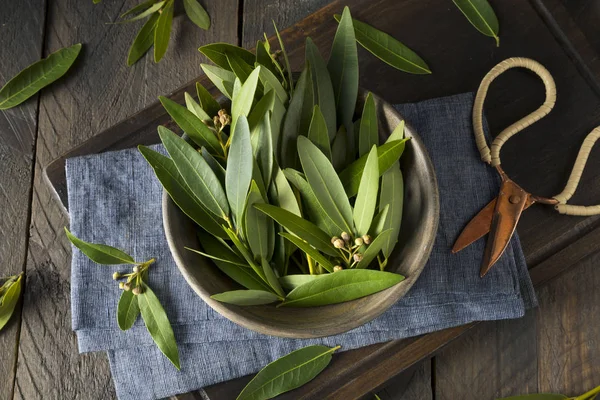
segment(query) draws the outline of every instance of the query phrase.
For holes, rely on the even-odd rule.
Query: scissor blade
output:
[[[455,242],[452,249],[452,253],[456,253],[463,249],[489,232],[492,220],[497,198],[495,198],[483,208],[473,217],[465,227]]]
[[[490,228],[490,234],[486,246],[480,272],[481,277],[485,276],[502,255],[511,239],[521,215],[527,204],[532,204],[528,194],[516,184],[511,181],[506,181],[502,184],[500,192],[497,198]]]

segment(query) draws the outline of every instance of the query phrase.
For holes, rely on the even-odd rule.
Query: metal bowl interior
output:
[[[214,294],[241,288],[208,260],[184,247],[199,248],[195,224],[181,212],[165,191],[163,195],[163,224],[170,249],[178,267],[188,283],[203,300],[221,315],[244,327],[260,333],[281,337],[298,338],[315,338],[343,333],[366,323],[380,315],[407,293],[419,277],[428,259],[435,239],[439,216],[439,195],[433,166],[423,145],[416,132],[407,123],[406,136],[411,138],[401,159],[401,167],[404,174],[405,191],[402,223],[399,240],[390,258],[387,270],[405,275],[406,279],[393,287],[366,297],[343,303],[311,308],[277,308],[273,305],[253,306],[242,307],[218,302],[209,297]],[[382,139],[388,136],[402,118],[391,105],[375,97]],[[357,110],[361,110],[365,97],[365,91],[360,92]]]

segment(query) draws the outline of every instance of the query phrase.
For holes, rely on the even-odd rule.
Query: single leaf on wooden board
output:
[[[202,29],[206,30],[210,28],[210,17],[204,8],[200,4],[197,0],[183,0],[184,9],[187,15],[192,22]]]
[[[373,145],[377,146],[379,145],[377,112],[374,99],[372,93],[369,92],[366,99],[360,121],[359,138],[359,157],[369,153]]]
[[[254,207],[268,215],[272,218],[287,230],[297,236],[301,238],[319,250],[331,256],[339,256],[339,252],[332,246],[330,237],[324,232],[311,222],[300,217],[284,209],[268,204],[256,204]]]
[[[379,175],[377,150],[376,145],[373,145],[371,150],[368,154],[367,161],[362,175],[353,211],[353,217],[358,237],[367,234],[372,222],[376,207],[379,187]]]
[[[121,330],[125,331],[131,328],[134,324],[138,317],[140,312],[137,295],[136,297],[131,290],[123,290],[118,304],[117,311],[117,319],[118,325]]]
[[[404,196],[404,185],[402,173],[397,161],[390,169],[383,174],[381,181],[380,201],[379,202],[380,212],[383,208],[388,207],[387,216],[383,225],[383,230],[390,229],[392,232],[386,240],[381,249],[385,259],[390,256],[397,242],[401,226]]]
[[[193,113],[183,106],[164,96],[160,96],[159,99],[165,109],[181,129],[200,147],[205,147],[213,154],[222,155],[222,150],[218,140],[213,131],[212,131]]]
[[[357,263],[356,268],[359,269],[363,268],[367,268],[371,262],[375,259],[382,248],[387,242],[389,238],[392,233],[392,229],[387,229],[380,233],[366,248],[363,254],[363,257],[360,262]],[[383,269],[385,265],[381,267]]]
[[[127,65],[131,66],[137,62],[152,46],[154,42],[154,33],[158,19],[161,14],[155,13],[146,21],[136,36],[129,50],[127,61]]]
[[[494,11],[487,0],[452,0],[455,4],[474,27],[484,35],[494,38],[497,46],[499,46],[500,40],[498,35],[499,33],[499,23]]]
[[[335,264],[320,253],[316,248],[312,247],[309,243],[297,236],[284,232],[280,233],[280,235],[287,239],[313,259],[329,272],[333,272]]]
[[[233,95],[233,87],[235,79],[235,74],[229,70],[216,66],[205,64],[200,64],[201,68],[206,75],[220,92],[224,95],[229,99],[231,99]]]
[[[344,270],[325,275],[321,278],[306,283],[291,291],[280,306],[301,307],[309,307],[335,304],[360,298],[380,291],[388,288],[402,281],[404,277],[394,273],[363,269],[352,269],[350,270]]]
[[[215,236],[223,238],[228,238],[221,226],[221,222],[217,219],[207,210],[196,196],[191,191],[172,160],[170,158],[163,155],[144,146],[140,145],[138,149],[153,169],[157,178],[171,198],[180,209],[183,212],[198,225]]]
[[[414,74],[430,74],[431,72],[428,66],[422,58],[409,48],[393,37],[363,22],[353,19],[353,24],[355,31],[356,39],[359,44],[378,58],[391,66],[402,71]],[[341,16],[335,15],[335,19],[339,22]]]
[[[309,127],[308,136],[312,143],[316,145],[323,154],[330,160],[332,159],[331,148],[325,119],[322,114],[318,105],[315,105],[313,111],[311,122]]]
[[[306,59],[310,67],[315,101],[320,107],[322,112],[326,119],[329,137],[332,140],[337,130],[336,107],[334,90],[329,72],[326,64],[317,47],[311,39],[307,37],[306,42]]]
[[[196,85],[196,89],[199,103],[205,112],[210,116],[216,116],[221,108],[220,104],[217,102],[204,86],[197,82]]]
[[[211,212],[216,216],[225,219],[229,218],[229,205],[223,188],[217,177],[200,153],[194,149],[191,145],[171,131],[160,125],[158,131],[162,142],[177,168],[190,190],[206,209]]]
[[[349,132],[352,130],[352,121],[354,114],[358,92],[359,80],[359,69],[358,58],[355,34],[352,20],[349,8],[345,6],[333,41],[330,58],[327,66],[330,74],[334,92],[335,103],[337,106],[337,120],[343,124]],[[329,134],[332,141],[335,133],[335,130]],[[355,145],[350,142],[351,148]]]
[[[123,24],[137,21],[156,13],[156,14],[160,15],[161,14],[157,12],[165,5],[165,1],[161,1],[153,4],[148,8],[135,16],[129,19],[116,22],[116,24]]]
[[[129,264],[135,264],[135,260],[125,252],[114,247],[102,244],[96,244],[87,242],[80,239],[75,236],[65,227],[64,229],[67,236],[73,245],[82,251],[82,253],[96,263],[106,265]]]
[[[138,14],[146,10],[159,1],[157,0],[148,0],[138,4],[125,12],[125,13],[121,14],[119,18],[124,18],[129,15]]]
[[[204,121],[212,121],[212,119],[193,98],[189,93],[185,92],[184,95],[186,107],[189,111],[195,115],[199,120]]]
[[[342,184],[330,161],[308,138],[302,136],[298,138],[298,149],[300,160],[308,182],[317,199],[325,211],[331,218],[338,227],[341,232],[345,231],[349,233],[354,231],[353,227],[352,208]]]
[[[253,167],[253,158],[249,126],[245,116],[241,115],[232,134],[225,177],[227,198],[235,220],[238,227],[242,227],[242,217],[245,206],[247,194],[251,184]]]
[[[144,283],[141,284],[142,292],[137,297],[141,314],[147,329],[157,346],[161,351],[179,371],[180,364],[178,348],[172,328],[165,311],[162,306],[159,300],[151,289]]]
[[[265,202],[257,184],[253,181],[247,198],[244,224],[242,225],[245,230],[245,237],[252,253],[256,259],[262,258],[269,260],[272,254],[269,254],[270,247],[269,244],[275,234],[274,229],[273,220],[263,213],[254,208],[254,204],[264,204]]]
[[[22,274],[10,280],[13,282],[9,284],[5,289],[4,294],[0,298],[0,331],[4,328],[10,319],[19,300],[22,289],[22,280],[23,276]]]
[[[43,88],[49,85],[64,75],[74,63],[82,48],[82,44],[76,44],[70,47],[63,48],[51,54],[46,58],[32,64],[20,72],[6,83],[0,90],[0,110],[8,109],[17,106],[35,94]]]
[[[319,374],[331,361],[332,355],[340,346],[332,348],[319,345],[313,345],[295,351],[272,362],[262,369],[248,384],[238,396],[236,400],[263,400],[273,398],[283,393],[299,387],[307,383]]]
[[[233,54],[242,59],[247,65],[254,65],[255,59],[255,55],[243,48],[227,43],[213,43],[199,47],[199,51],[212,61],[215,64],[223,69],[230,70],[230,66],[226,56],[226,54]]]
[[[283,288],[290,290],[292,290],[301,285],[319,278],[326,275],[317,275],[299,274],[296,275],[288,275],[280,277],[279,281]]]
[[[243,306],[259,305],[270,304],[282,299],[276,294],[271,292],[259,290],[248,290],[235,290],[212,295],[211,298],[218,301],[231,304]]]
[[[162,59],[167,50],[170,38],[174,9],[174,0],[168,0],[161,12],[154,32],[154,59],[157,64]]]
[[[368,155],[364,155],[344,169],[339,175],[341,181],[348,197],[356,195],[367,159]],[[399,159],[403,152],[405,147],[405,143],[408,139],[400,140],[389,142],[377,147],[378,157],[379,174],[381,175],[386,171]]]

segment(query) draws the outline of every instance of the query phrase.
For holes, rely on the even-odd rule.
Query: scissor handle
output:
[[[500,150],[502,146],[509,138],[547,115],[552,109],[556,101],[556,86],[553,78],[547,69],[542,65],[536,61],[528,58],[514,57],[502,61],[489,71],[483,79],[478,89],[474,104],[472,117],[476,143],[481,156],[482,160],[494,166],[500,165]],[[491,82],[504,72],[509,69],[518,67],[529,69],[540,77],[544,84],[546,92],[546,97],[544,102],[538,109],[509,126],[499,133],[492,143],[491,150],[488,146],[484,135],[483,126],[483,105]]]
[[[578,185],[591,150],[598,139],[600,139],[600,126],[598,126],[587,135],[580,149],[574,165],[565,187],[562,192],[555,196],[554,199],[558,200],[559,204],[555,206],[559,213],[564,214],[580,216],[600,215],[600,205],[588,206],[568,205],[567,202],[574,194]]]

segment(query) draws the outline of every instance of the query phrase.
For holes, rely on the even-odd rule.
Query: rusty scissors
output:
[[[527,58],[509,58],[496,65],[484,78],[478,90],[474,103],[472,120],[477,146],[483,161],[494,166],[501,178],[501,186],[498,196],[477,213],[465,227],[457,239],[452,249],[454,254],[489,233],[479,276],[483,277],[499,259],[505,250],[513,235],[522,212],[535,203],[550,204],[561,214],[584,216],[600,214],[600,205],[590,206],[579,206],[566,204],[575,192],[590,152],[594,144],[600,137],[600,125],[588,134],[581,147],[565,188],[561,193],[550,198],[535,195],[526,191],[508,177],[501,167],[500,151],[504,143],[514,135],[547,115],[552,109],[556,101],[556,88],[554,80],[548,70],[538,62]],[[487,144],[483,129],[483,105],[489,87],[492,81],[508,69],[516,67],[526,68],[538,75],[544,83],[546,94],[545,101],[537,110],[503,130],[493,141],[490,148]]]

